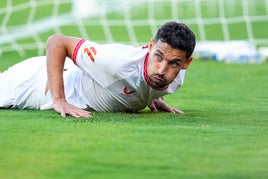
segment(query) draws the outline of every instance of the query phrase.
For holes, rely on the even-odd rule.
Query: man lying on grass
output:
[[[134,47],[121,44],[105,44],[101,45],[84,39],[59,35],[53,35],[47,41],[46,52],[46,56],[34,57],[21,62],[17,64],[0,74],[0,107],[5,108],[28,109],[53,109],[63,116],[70,115],[76,117],[91,117],[90,110],[99,111],[116,111],[135,112],[145,108],[147,106],[154,112],[158,110],[181,114],[183,112],[170,106],[164,102],[162,97],[167,94],[174,93],[183,84],[185,71],[188,67],[192,60],[192,54],[195,47],[195,35],[185,24],[174,22],[166,22],[157,32],[156,36],[150,40],[149,45],[140,47]]]

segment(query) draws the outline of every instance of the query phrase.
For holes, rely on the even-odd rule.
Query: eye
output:
[[[163,59],[161,55],[159,54],[155,54],[155,59],[158,60],[162,60]]]
[[[178,61],[172,61],[168,64],[172,67],[178,67],[183,65]]]

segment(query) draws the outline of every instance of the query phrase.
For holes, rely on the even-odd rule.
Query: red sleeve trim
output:
[[[75,64],[76,64],[76,60],[78,51],[81,46],[86,40],[84,39],[83,39],[79,40],[79,41],[75,47],[72,54],[72,59],[74,63]]]

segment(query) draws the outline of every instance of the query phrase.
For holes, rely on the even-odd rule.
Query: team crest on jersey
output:
[[[93,47],[88,47],[90,48],[86,47],[84,49],[84,54],[88,54],[87,55],[91,60],[93,63],[95,61],[95,57],[97,53],[96,49]]]
[[[122,92],[120,93],[126,96],[129,96],[135,92],[137,91],[133,90],[130,90],[125,86]]]

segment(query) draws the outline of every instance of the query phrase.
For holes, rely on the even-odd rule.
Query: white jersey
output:
[[[63,74],[64,80],[65,95],[68,102],[76,106],[84,109],[88,108],[98,111],[137,111],[143,109],[149,104],[151,100],[166,95],[164,94],[174,93],[183,83],[185,70],[181,70],[173,82],[164,88],[162,89],[153,89],[150,85],[147,73],[148,48],[140,47],[135,47],[119,44],[110,44],[102,45],[82,39],[75,47],[72,58],[73,63],[68,63],[71,61],[66,59],[67,63],[65,65]],[[40,66],[45,70],[41,70],[42,75],[29,75],[33,78],[39,78],[34,80],[38,85],[33,85],[25,86],[25,88],[30,88],[34,86],[36,93],[33,93],[35,97],[28,96],[19,98],[24,100],[28,98],[30,101],[26,102],[22,101],[12,104],[14,107],[21,108],[28,108],[49,109],[53,108],[50,93],[45,94],[45,90],[44,88],[47,81],[46,77],[45,61],[45,57],[40,57],[39,61]],[[0,98],[0,107],[1,105],[1,95]],[[0,84],[1,82],[1,75],[0,77]]]

